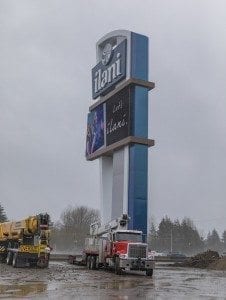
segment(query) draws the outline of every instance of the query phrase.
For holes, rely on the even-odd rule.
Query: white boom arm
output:
[[[90,235],[93,236],[100,236],[106,233],[110,232],[114,229],[115,230],[126,230],[129,220],[129,218],[127,214],[123,214],[121,217],[111,221],[110,222],[106,224],[101,226],[100,223],[97,222],[90,225]]]

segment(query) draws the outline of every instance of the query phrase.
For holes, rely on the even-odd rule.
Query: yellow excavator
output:
[[[39,214],[19,221],[7,222],[0,223],[0,261],[5,262],[9,265],[11,265],[14,267],[30,267],[35,266],[39,267],[44,268],[48,267],[51,247],[49,246],[50,232],[49,228],[50,218],[48,214]]]

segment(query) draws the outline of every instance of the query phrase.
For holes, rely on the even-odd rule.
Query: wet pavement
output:
[[[153,277],[147,277],[144,273],[132,272],[119,276],[111,272],[100,270],[86,270],[85,268],[58,262],[51,262],[48,269],[15,269],[4,264],[0,264],[0,299],[84,299],[166,299],[226,299],[226,272],[222,271],[205,270],[185,268],[178,268],[157,264]]]

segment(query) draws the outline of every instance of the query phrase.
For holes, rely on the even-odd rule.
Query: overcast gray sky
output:
[[[88,162],[84,158],[85,146],[86,117],[91,100],[91,69],[95,64],[95,42],[111,30],[125,29],[144,34],[150,38],[150,55],[149,80],[156,82],[156,88],[150,94],[150,116],[149,137],[155,139],[157,145],[149,151],[150,163],[150,210],[157,222],[166,214],[173,219],[186,216],[192,218],[198,228],[206,233],[215,227],[220,233],[226,228],[226,61],[226,2],[222,0],[97,0],[0,0],[0,200],[10,219],[17,219],[37,212],[48,211],[54,220],[58,219],[63,209],[70,205],[85,205],[90,207],[99,208],[99,176],[98,161]]]

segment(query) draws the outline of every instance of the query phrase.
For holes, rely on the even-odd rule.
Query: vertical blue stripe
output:
[[[145,145],[135,144],[130,146],[129,151],[129,176],[128,199],[128,213],[131,219],[129,225],[129,229],[140,230],[146,235],[147,233],[147,220],[148,182],[148,147]],[[148,138],[148,92],[147,88],[137,86],[132,87],[131,108],[131,135],[144,138]],[[148,80],[148,37],[139,34],[133,33],[131,35],[131,77],[137,79]]]
[[[130,146],[129,152],[130,156],[129,161],[129,178],[128,213],[131,218],[129,225],[130,229],[138,230],[142,230],[144,234],[147,234],[147,189],[148,181],[147,177],[148,171],[148,146],[144,145],[135,144],[135,145]]]
[[[131,35],[131,77],[144,80],[148,80],[148,38],[145,36],[132,32]]]
[[[147,88],[142,87],[138,86],[136,86],[132,88],[131,97],[131,121],[132,119],[131,126],[131,135],[138,137],[147,138],[148,138],[148,92]]]

